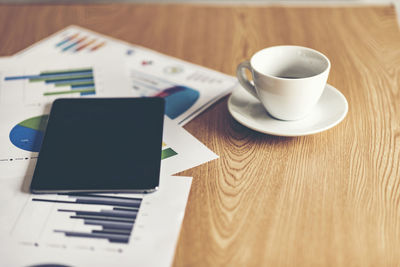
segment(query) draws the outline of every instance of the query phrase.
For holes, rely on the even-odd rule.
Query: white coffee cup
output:
[[[259,100],[270,115],[281,120],[297,120],[303,118],[311,112],[321,96],[326,85],[330,68],[330,61],[326,56],[319,52],[309,48],[297,46],[274,46],[256,52],[250,59],[239,64],[237,68],[237,76],[240,83],[247,91]],[[245,69],[251,70],[254,84],[248,80],[245,73]]]

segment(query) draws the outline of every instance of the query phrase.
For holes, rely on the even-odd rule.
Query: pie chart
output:
[[[21,122],[14,126],[10,132],[9,138],[12,144],[17,147],[24,150],[34,152],[39,152],[42,142],[47,123],[48,115],[42,115],[40,116],[32,117]]]
[[[159,93],[154,96],[165,98],[165,113],[169,118],[174,119],[189,109],[198,99],[200,95],[198,91],[188,87],[184,86],[175,86],[166,89]]]

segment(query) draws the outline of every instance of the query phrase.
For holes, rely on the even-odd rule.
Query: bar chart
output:
[[[162,176],[160,180],[160,187],[156,192],[145,194],[89,194],[79,193],[34,195],[21,191],[21,184],[24,178],[17,179],[13,177],[0,179],[0,202],[7,205],[0,205],[0,228],[1,266],[60,266],[55,263],[67,266],[161,266],[172,261],[189,193],[192,179],[188,177]],[[14,255],[24,255],[18,258]]]
[[[46,85],[46,89],[43,93],[43,96],[64,95],[78,94],[81,96],[92,95],[96,94],[95,83],[94,81],[93,70],[92,68],[80,68],[78,69],[55,70],[53,71],[43,71],[38,74],[28,75],[11,76],[7,76],[3,79],[7,82],[18,81],[27,81],[30,83],[42,83]]]
[[[90,209],[90,210],[70,208],[57,208],[56,212],[68,214],[70,220],[80,220],[84,225],[96,227],[92,230],[78,231],[70,229],[53,229],[54,233],[64,234],[67,237],[74,237],[94,239],[104,239],[111,243],[118,243],[127,244],[133,229],[136,218],[142,202],[142,198],[123,197],[88,194],[75,194],[73,195],[65,195],[71,200],[64,200],[41,198],[32,198],[32,201],[37,202],[42,202],[66,204],[79,204],[103,206],[96,210]],[[102,227],[99,229],[95,226]]]
[[[59,51],[64,52],[70,52],[74,53],[86,51],[87,52],[93,52],[100,49],[106,45],[106,41],[104,41],[96,37],[91,36],[83,33],[84,32],[76,32],[74,33],[70,33],[65,36],[62,40],[57,42],[55,46]]]

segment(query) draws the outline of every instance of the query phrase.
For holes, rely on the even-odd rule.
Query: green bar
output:
[[[92,68],[82,68],[80,69],[75,69],[52,71],[44,71],[39,74],[43,75],[42,74],[44,75],[57,74],[69,73],[78,72],[90,71],[94,71],[93,70]]]
[[[92,82],[74,82],[58,83],[54,85],[57,87],[67,86],[80,85],[93,85],[94,83],[94,81],[90,81]]]
[[[47,96],[55,95],[66,94],[80,93],[87,92],[95,92],[95,89],[93,88],[87,88],[89,89],[75,90],[62,91],[54,92],[46,92],[42,95]]]
[[[168,148],[163,150],[162,149],[161,158],[162,160],[173,156],[178,154],[177,153],[177,151],[176,153],[173,149],[169,148]]]
[[[66,76],[54,78],[32,78],[28,80],[31,82],[50,81],[57,81],[69,79],[86,78],[93,78],[93,74],[89,74],[87,75],[76,75]]]

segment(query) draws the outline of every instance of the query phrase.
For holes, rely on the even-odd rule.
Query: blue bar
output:
[[[94,87],[94,83],[90,84],[80,85],[71,85],[71,88],[74,89],[87,89],[92,88]],[[79,82],[81,82],[80,80]]]
[[[135,207],[139,208],[142,201],[142,199],[130,198],[118,197],[100,196],[92,195],[88,195],[86,196],[76,196],[76,202],[84,204],[99,204],[106,205],[131,207]]]
[[[43,199],[35,198],[31,199],[34,201],[47,202],[59,203],[74,204],[82,204],[103,205],[108,205],[116,207],[114,208],[121,207],[130,207],[134,209],[138,210],[141,204],[141,199],[117,199],[100,198],[94,197],[84,198],[81,196],[74,201],[65,201],[59,200]]]
[[[39,78],[42,76],[38,75],[30,75],[26,76],[9,76],[4,78],[5,81],[14,80],[30,79],[35,78]]]
[[[113,206],[113,210],[120,211],[130,211],[134,212],[139,210],[142,201],[143,200],[139,198],[119,197],[109,196],[89,194],[84,195],[74,194],[59,194],[62,195],[67,195],[75,200],[70,201],[58,200],[37,198],[33,198],[32,201],[49,202],[55,203],[78,204],[101,205],[109,206]]]
[[[130,230],[122,230],[112,229],[108,229],[106,230],[93,230],[90,232],[95,233],[101,233],[118,234],[125,235],[129,236],[130,235],[132,231]]]
[[[81,96],[91,95],[95,95],[97,93],[93,92],[81,92],[80,95]]]
[[[85,225],[99,225],[105,227],[103,228],[112,229],[130,230],[133,228],[134,222],[130,223],[126,222],[117,222],[105,221],[93,219],[85,219],[84,222]]]
[[[130,211],[112,210],[101,210],[102,213],[111,216],[121,217],[128,218],[136,218],[138,211]]]
[[[76,204],[97,205],[103,205],[101,206],[107,205],[114,206],[113,209],[120,210],[120,209],[127,210],[138,211],[140,206],[140,202],[138,203],[128,203],[122,202],[98,200],[98,201],[91,199],[80,199],[73,201],[56,200],[50,199],[33,198],[32,201],[43,202],[55,203]],[[125,207],[126,208],[121,208],[121,207]]]
[[[59,194],[62,195],[67,195],[70,197],[79,199],[83,199],[102,200],[107,200],[120,201],[140,203],[142,202],[142,198],[133,197],[115,196],[104,195],[94,194],[82,194],[76,193],[74,194],[69,193],[65,194]]]
[[[59,203],[72,204],[81,204],[74,201],[68,201],[58,200],[48,199],[32,198],[32,201],[45,202]]]
[[[10,80],[15,80],[28,79],[47,78],[66,77],[68,77],[72,75],[84,75],[93,74],[93,71],[85,71],[83,72],[73,72],[54,74],[44,74],[34,75],[16,76],[11,76],[5,77],[4,81],[5,80],[7,81]]]
[[[62,41],[56,44],[56,47],[62,46],[64,44],[70,41],[71,39],[72,38],[68,37],[66,38]]]
[[[70,45],[69,45],[62,49],[63,52],[68,50],[73,47],[77,45],[79,42],[75,42],[73,43]]]
[[[134,223],[135,221],[134,219],[124,218],[116,218],[100,216],[84,215],[73,215],[75,216],[70,216],[71,219],[83,219],[84,221],[89,220],[95,220],[107,222],[121,222]]]
[[[64,200],[45,199],[41,198],[33,198],[32,201],[49,202],[55,203],[78,204],[94,205],[109,206],[113,206],[113,210],[120,211],[130,211],[135,212],[139,210],[142,199],[138,198],[114,197],[108,196],[90,195],[82,196],[78,195],[60,194],[61,195],[67,195],[71,198],[75,198],[72,201]]]
[[[97,238],[108,239],[109,242],[122,243],[128,243],[129,239],[129,235],[112,234],[104,233],[90,233],[80,232],[68,231],[56,230],[53,232],[63,233],[66,235],[64,236],[75,237],[93,238]]]
[[[58,209],[59,212],[73,212],[77,215],[84,215],[99,216],[108,217],[119,218],[117,217],[126,218],[135,219],[137,215],[138,212],[134,211],[135,212],[118,211],[112,210],[90,211],[75,210],[67,209]]]
[[[113,210],[124,211],[137,211],[140,209],[138,208],[124,208],[114,207]]]

